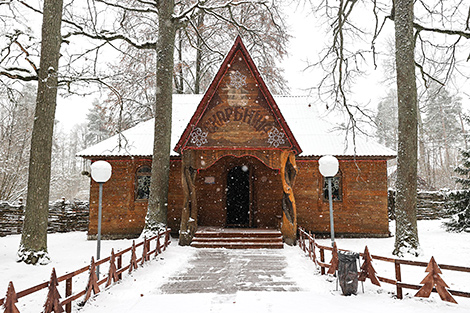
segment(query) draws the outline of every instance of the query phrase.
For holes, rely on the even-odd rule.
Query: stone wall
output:
[[[69,201],[59,200],[49,204],[49,216],[48,233],[75,231],[87,231],[88,227],[89,209],[88,201]],[[4,236],[12,234],[19,234],[22,230],[24,215],[24,208],[23,204],[10,204],[6,202],[0,202],[0,236]]]
[[[427,220],[440,219],[449,217],[447,210],[448,204],[450,200],[448,195],[452,192],[442,191],[418,191],[417,208],[417,216],[418,220]],[[388,200],[389,218],[394,221],[395,218],[395,198],[396,190],[388,190]]]

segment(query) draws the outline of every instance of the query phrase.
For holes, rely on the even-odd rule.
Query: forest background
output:
[[[107,46],[95,51],[106,56],[98,67],[108,69],[108,80],[100,86],[85,84],[76,89],[61,88],[57,112],[54,139],[50,199],[88,199],[89,178],[80,173],[89,166],[74,156],[77,152],[137,123],[152,116],[151,102],[153,95],[152,79],[144,69],[154,67],[152,52],[133,51],[124,44],[117,47]],[[451,72],[445,85],[430,81],[428,88],[419,85],[419,188],[430,190],[459,188],[454,179],[454,169],[461,161],[460,149],[468,149],[466,134],[470,126],[466,117],[470,106],[470,93],[465,89],[470,71],[468,64],[463,64],[459,72]],[[315,66],[327,44],[325,35],[331,28],[314,14],[307,3],[299,4],[292,2],[280,7],[285,20],[282,31],[271,38],[273,42],[265,48],[257,47],[246,39],[268,86],[273,94],[308,95],[310,103],[323,106],[318,88],[324,75],[321,69]],[[13,202],[24,198],[26,193],[29,145],[34,112],[36,89],[32,83],[16,84],[12,87],[2,83],[0,97],[0,200]],[[364,114],[358,117],[362,131],[388,147],[396,149],[397,141],[397,100],[394,77],[393,34],[393,26],[390,22],[384,29],[378,46],[377,69],[369,58],[361,65],[367,74],[357,79],[352,95],[353,103],[359,104]],[[195,69],[197,56],[190,46],[178,45],[175,65],[175,93],[203,93],[237,34],[233,32],[227,32],[227,38],[214,35],[215,53],[207,54],[204,74],[196,85]],[[35,27],[35,18],[40,26],[40,18],[29,12],[27,25],[18,25],[34,34],[41,27]],[[75,58],[84,64],[86,60],[80,60],[80,53],[69,52],[67,57]],[[438,73],[442,70],[436,62],[428,71]],[[147,80],[148,84],[129,88],[134,82]],[[92,47],[85,39],[72,45]],[[5,32],[2,36],[4,49],[9,38]],[[391,161],[390,174],[393,179],[394,165]],[[192,34],[179,33],[182,39]],[[212,32],[222,32],[213,25]],[[135,64],[136,58],[143,62]],[[273,47],[280,42],[276,51]],[[198,44],[193,36],[193,44]]]

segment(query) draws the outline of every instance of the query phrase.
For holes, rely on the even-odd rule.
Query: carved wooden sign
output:
[[[212,98],[198,122],[191,131],[188,146],[197,147],[234,147],[238,148],[255,147],[280,148],[289,148],[291,145],[281,125],[273,113],[266,99],[260,89],[258,82],[251,72],[242,53],[238,51],[227,68]]]

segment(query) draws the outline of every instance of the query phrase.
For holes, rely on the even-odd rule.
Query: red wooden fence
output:
[[[55,310],[55,312],[63,312],[65,307],[65,312],[70,313],[72,309],[72,302],[77,300],[84,296],[82,302],[86,302],[91,296],[92,292],[95,294],[100,291],[99,286],[106,283],[105,288],[118,280],[122,279],[122,275],[127,271],[130,273],[139,266],[138,265],[150,260],[152,254],[156,257],[166,249],[170,243],[170,229],[167,230],[152,237],[136,244],[133,242],[132,246],[116,253],[112,251],[109,257],[96,261],[92,258],[90,265],[71,272],[59,277],[55,277],[55,269],[53,269],[50,281],[45,282],[16,293],[12,282],[9,283],[7,294],[5,298],[0,299],[0,305],[3,305],[4,313],[19,312],[15,304],[21,298],[46,288],[50,288],[44,306],[44,312],[49,313]],[[86,271],[89,277],[85,288],[74,292],[72,286],[72,279],[78,275],[85,273]],[[109,261],[109,269],[107,275],[98,280],[96,274],[96,267]],[[58,284],[65,281],[65,299],[59,300],[60,296],[56,289]],[[128,265],[124,266],[122,264],[123,257],[126,253],[130,253],[130,261]],[[142,253],[137,254],[136,249],[142,246]],[[151,249],[152,243],[155,243],[155,248]],[[163,239],[163,244],[160,240]]]
[[[403,281],[402,272],[402,266],[405,265],[422,267],[426,267],[427,272],[435,258],[432,258],[430,263],[385,257],[374,255],[370,255],[371,258],[378,261],[393,263],[395,271],[395,278],[389,278],[378,276],[376,276],[380,282],[391,284],[396,286],[396,297],[403,300],[403,290],[404,288],[408,289],[419,290],[427,288],[431,292],[438,292],[442,300],[454,302],[448,298],[445,298],[442,293],[444,293],[443,288],[448,286],[442,280],[432,285],[425,284],[425,279],[423,279],[422,285],[411,284]],[[334,262],[326,263],[325,260],[325,251],[331,251],[333,257],[334,248],[320,245],[315,241],[315,236],[299,227],[299,247],[306,253],[307,253],[314,263],[320,267],[321,274],[325,275],[325,269],[330,267]],[[439,264],[437,268],[453,271],[470,273],[470,267],[466,267],[450,265]],[[470,292],[464,291],[452,290],[445,288],[451,295],[470,298]],[[433,276],[436,277],[441,272],[432,272]],[[319,252],[319,260],[317,257],[317,248]],[[359,253],[361,257],[364,257],[364,253]],[[343,251],[348,251],[341,249],[337,249]],[[417,294],[414,296],[421,296]]]

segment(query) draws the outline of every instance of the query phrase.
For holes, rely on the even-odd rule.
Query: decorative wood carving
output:
[[[335,241],[332,252],[332,258],[330,262],[330,266],[327,273],[328,274],[334,275],[338,268],[339,261],[338,257],[337,246]]]
[[[58,283],[59,285],[57,278],[55,270],[53,267],[51,277],[48,287],[48,292],[46,302],[44,306],[44,313],[52,313],[50,312],[61,313],[65,311],[60,303],[60,299],[61,297],[57,289]]]
[[[194,152],[191,150],[184,150],[182,158],[182,182],[184,201],[182,212],[180,231],[179,242],[180,245],[189,245],[197,228],[197,206],[196,187],[195,189],[197,169],[194,165]]]
[[[380,283],[376,275],[376,272],[372,264],[372,259],[368,250],[368,248],[366,245],[365,250],[363,256],[363,261],[358,279],[360,281],[365,281],[367,277],[368,278],[370,279],[372,283],[380,287]]]
[[[115,263],[115,258],[114,249],[112,249],[109,264],[108,278],[105,286],[107,287],[111,285],[112,283],[117,281],[119,280],[119,276],[117,274],[117,269]]]
[[[276,148],[294,150],[298,154],[301,150],[268,89],[240,37],[238,37],[227,55],[176,146],[175,151],[179,153],[188,148],[220,148],[224,147],[241,149],[246,148]]]
[[[310,232],[309,234],[312,239],[310,240],[309,238],[309,255],[312,260],[313,260],[316,265],[318,265],[317,262],[316,257],[316,253],[315,248],[316,250],[315,241],[315,235]]]
[[[141,264],[142,265],[151,258],[150,257],[148,254],[148,241],[144,235],[144,237],[143,248]]]
[[[6,295],[4,305],[3,303],[4,313],[20,313],[17,307],[16,306],[17,301],[18,303],[18,298],[13,285],[13,282],[10,281],[8,287]]]
[[[84,300],[85,303],[91,296],[92,290],[94,294],[96,294],[100,292],[100,290],[98,284],[98,280],[96,272],[96,267],[95,262],[93,257],[92,256],[91,263],[89,269],[89,277],[86,289]]]
[[[161,252],[160,236],[160,232],[158,230],[156,241],[156,248],[155,257],[156,257],[160,254],[161,254],[162,250]]]
[[[281,230],[283,234],[284,241],[289,244],[294,244],[296,240],[297,220],[297,215],[293,188],[297,171],[295,155],[292,151],[282,151],[280,160],[281,164],[281,168],[280,172],[282,181],[283,191],[282,207],[283,211],[283,221]]]
[[[135,245],[135,241],[133,239],[133,243],[132,245],[130,261],[129,272],[130,273],[135,269],[139,268],[138,267],[136,253]]]
[[[434,287],[435,287],[441,299],[441,300],[454,303],[457,303],[455,299],[452,296],[447,289],[449,287],[440,276],[442,273],[438,265],[433,257],[432,257],[425,271],[429,274],[421,281],[421,284],[424,284],[415,295],[415,297],[429,297]]]

